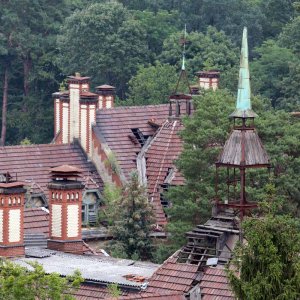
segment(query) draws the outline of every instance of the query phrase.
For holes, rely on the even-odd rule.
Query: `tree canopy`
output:
[[[78,271],[71,276],[64,278],[60,277],[60,275],[56,273],[46,274],[42,266],[36,263],[32,263],[29,267],[30,271],[26,268],[10,261],[1,259],[0,262],[0,299],[13,300],[33,300],[37,299],[42,300],[68,300],[75,299],[72,295],[79,286],[83,279]]]
[[[215,162],[230,132],[231,124],[228,118],[229,114],[233,112],[235,104],[235,97],[229,92],[225,90],[203,92],[195,101],[196,109],[192,117],[186,118],[184,122],[185,127],[181,133],[184,144],[184,149],[176,163],[186,180],[186,186],[171,188],[168,196],[172,201],[172,207],[167,210],[170,217],[168,228],[172,234],[174,248],[178,247],[184,243],[184,233],[196,225],[205,221],[210,215],[211,202],[215,195]],[[285,112],[272,109],[270,102],[266,98],[254,97],[252,101],[254,110],[259,116],[255,121],[258,133],[270,157],[274,175],[273,181],[277,190],[277,197],[284,199],[281,210],[299,216],[300,202],[299,196],[300,186],[298,182],[300,144],[299,146],[300,123],[298,119]],[[255,172],[256,183],[254,187],[248,186],[246,191],[249,198],[258,201],[262,201],[266,194],[265,185],[268,171]],[[220,174],[219,182],[226,182],[225,175]]]
[[[271,98],[274,108],[290,111],[299,109],[299,29],[299,1],[289,0],[222,0],[212,1],[134,0],[102,1],[86,0],[63,0],[55,1],[37,0],[33,2],[26,0],[13,0],[0,2],[0,91],[2,103],[3,141],[7,144],[17,144],[26,137],[34,143],[49,143],[53,137],[53,107],[50,94],[58,90],[60,82],[68,75],[80,72],[85,76],[91,76],[94,84],[111,84],[116,86],[119,99],[118,104],[130,98],[144,96],[134,85],[138,83],[138,79],[152,67],[159,69],[158,65],[167,63],[179,70],[183,50],[180,44],[183,34],[184,23],[187,25],[187,70],[192,83],[195,71],[206,69],[221,69],[221,86],[235,92],[237,81],[237,69],[241,32],[243,26],[248,26],[249,35],[250,59],[254,59],[253,68],[254,93]],[[134,101],[139,104],[164,102],[168,87],[173,84],[173,75],[162,82],[166,88],[156,88],[158,81],[154,76],[143,75],[148,81],[146,88],[151,96],[146,97],[146,101]],[[155,86],[152,95],[147,88]]]
[[[153,222],[153,216],[152,207],[148,200],[147,194],[145,188],[140,185],[137,173],[133,172],[129,181],[124,187],[120,198],[116,201],[114,201],[114,206],[113,217],[114,223],[111,229],[114,239],[111,246],[111,250],[114,255],[118,257],[122,257],[134,259],[150,259],[152,255],[152,243],[150,238],[151,226]]]
[[[243,224],[244,238],[248,241],[234,250],[234,257],[230,264],[231,268],[227,270],[232,288],[236,296],[240,299],[258,300],[269,299],[295,300],[300,298],[300,259],[299,255],[300,243],[300,236],[299,232],[300,226],[299,221],[288,216],[275,216],[270,214],[263,218],[252,218],[245,220]],[[235,273],[238,272],[239,276]]]

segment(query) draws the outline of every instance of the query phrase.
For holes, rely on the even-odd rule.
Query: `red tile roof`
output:
[[[24,226],[25,234],[43,233],[47,237],[49,237],[49,214],[46,209],[40,208],[25,208],[24,213]]]
[[[30,188],[32,193],[43,193],[48,197],[47,185],[50,180],[50,175],[49,171],[51,167],[56,167],[63,164],[67,164],[79,168],[83,171],[82,176],[83,183],[87,182],[88,188],[102,189],[103,183],[93,164],[88,162],[80,147],[76,144],[67,145],[67,144],[58,145],[52,144],[41,144],[37,145],[6,146],[0,148],[0,169],[4,172],[9,172],[14,177],[17,173],[17,179],[26,182]]]
[[[198,273],[198,266],[196,265],[177,263],[177,258],[173,256],[164,262],[161,266],[152,276],[149,281],[147,292],[163,294],[171,291],[185,293],[189,291],[193,287],[193,283]]]
[[[224,267],[220,265],[216,267],[210,267],[205,270],[202,278],[199,285],[201,293],[201,299],[206,300],[232,300],[236,299],[230,288],[227,277],[225,272]]]
[[[117,298],[110,295],[108,291],[107,287],[95,284],[84,284],[73,294],[77,300],[98,300],[102,299],[115,300],[115,299],[122,300],[138,300],[142,299],[153,300],[182,300],[186,299],[182,293],[174,293],[176,292],[165,293],[164,295],[158,294],[150,293],[146,291],[136,292],[122,291],[122,295]]]
[[[182,141],[178,135],[179,131],[183,129],[182,121],[178,120],[171,120],[173,121],[166,120],[160,128],[146,150],[145,150],[147,182],[148,190],[151,200],[154,205],[154,210],[157,223],[164,226],[167,222],[160,199],[161,187],[164,183],[179,185],[184,184],[184,179],[180,173],[179,173],[174,165],[174,161],[178,158],[182,150]]]
[[[144,136],[153,135],[157,129],[147,123],[150,119],[155,120],[155,123],[162,124],[168,116],[168,104],[163,104],[161,105],[135,106],[127,107],[119,107],[108,109],[98,110],[97,112],[96,125],[94,129],[97,136],[101,143],[107,143],[108,147],[115,153],[118,163],[126,178],[128,178],[130,171],[136,169],[136,158],[137,154],[141,149],[142,147],[138,141],[134,142],[134,135],[131,129],[138,128]],[[99,131],[101,134],[101,138],[99,133]]]

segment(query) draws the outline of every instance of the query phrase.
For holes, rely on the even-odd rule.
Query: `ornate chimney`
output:
[[[98,104],[97,108],[99,109],[106,108],[110,108],[114,107],[115,93],[115,87],[108,85],[102,85],[96,87],[96,94],[98,94]]]
[[[48,248],[54,250],[73,253],[83,253],[83,247],[81,227],[82,223],[81,215],[82,199],[82,191],[84,186],[79,179],[82,170],[68,165],[63,165],[63,166],[52,168],[50,172],[52,181],[48,184],[49,194],[50,226],[50,238],[48,241]]]
[[[219,210],[229,208],[239,213],[241,219],[253,209],[257,207],[257,202],[248,202],[246,191],[247,179],[246,181],[247,170],[258,168],[270,168],[269,158],[257,133],[254,126],[254,120],[257,115],[252,109],[251,102],[250,80],[248,62],[247,28],[244,28],[243,35],[241,54],[239,77],[238,91],[235,111],[230,116],[234,122],[233,129],[216,163],[216,205]],[[227,168],[227,199],[221,199],[218,184],[218,176],[219,168]]]
[[[196,73],[196,76],[198,76],[199,83],[199,87],[203,89],[211,89],[215,90],[219,87],[219,83],[220,73],[219,71],[209,70],[211,71],[200,71]]]
[[[90,77],[82,77],[79,73],[75,73],[75,76],[69,76],[67,80],[68,86],[68,91],[63,91],[52,94],[54,99],[55,135],[54,141],[56,144],[67,143],[71,143],[78,139],[86,152],[90,155],[92,139],[91,128],[96,119],[96,111],[98,103],[98,95],[90,92]]]
[[[0,256],[8,257],[12,257],[23,256],[25,252],[24,243],[24,206],[26,189],[24,187],[24,182],[16,182],[10,181],[11,178],[8,173],[0,176],[5,179],[0,181]]]

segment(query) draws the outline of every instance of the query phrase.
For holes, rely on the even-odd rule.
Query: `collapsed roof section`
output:
[[[174,162],[178,157],[182,150],[182,141],[178,134],[183,128],[182,120],[172,120],[166,120],[149,143],[144,146],[137,159],[137,166],[141,181],[143,184],[147,185],[150,200],[153,205],[157,224],[164,225],[168,222],[164,211],[164,207],[168,207],[169,203],[164,194],[168,189],[169,186],[174,185],[184,185],[184,179],[174,165]]]
[[[160,105],[136,106],[112,108],[108,110],[97,110],[96,124],[93,128],[96,137],[100,142],[101,145],[106,144],[109,149],[115,154],[118,164],[124,176],[125,180],[127,180],[131,171],[136,169],[136,161],[137,155],[141,150],[144,144],[148,138],[154,135],[158,127],[160,127],[167,117],[169,108],[167,104]]]

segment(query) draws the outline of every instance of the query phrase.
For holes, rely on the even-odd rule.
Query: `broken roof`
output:
[[[42,193],[48,198],[48,192],[47,185],[50,180],[50,176],[49,172],[50,168],[56,167],[63,164],[68,164],[78,168],[82,169],[82,182],[88,181],[88,188],[99,189],[103,187],[103,183],[93,164],[88,161],[81,149],[77,144],[65,144],[61,145],[49,144],[41,144],[39,145],[30,145],[10,146],[0,147],[0,169],[4,172],[8,172],[14,176],[17,175],[17,179],[25,182],[29,187],[31,193]],[[94,184],[91,183],[90,177],[92,177]]]
[[[149,136],[153,136],[157,129],[157,127],[151,125],[150,120],[153,121],[160,126],[165,121],[168,116],[169,107],[166,103],[161,105],[133,106],[121,107],[99,110],[97,111],[96,124],[93,128],[94,131],[101,144],[106,144],[115,154],[119,165],[126,179],[128,179],[130,172],[136,169],[136,161],[137,153],[139,153],[145,141]]]
[[[146,162],[146,168],[147,186],[150,199],[153,204],[156,221],[160,225],[166,224],[167,222],[160,199],[160,194],[164,192],[163,187],[165,185],[180,185],[184,184],[184,179],[174,165],[174,161],[178,158],[182,150],[182,141],[178,135],[179,131],[183,129],[183,126],[181,120],[166,120],[157,132],[149,144],[145,148],[143,152]]]

